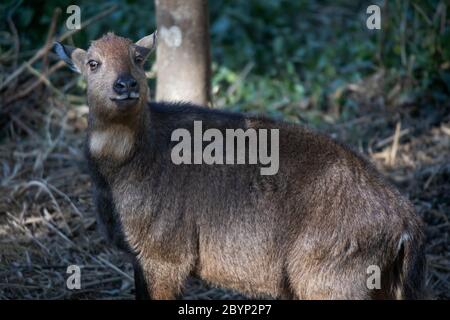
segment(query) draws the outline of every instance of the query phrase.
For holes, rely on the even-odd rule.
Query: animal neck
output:
[[[87,145],[89,154],[93,159],[106,161],[119,164],[124,162],[132,157],[139,143],[142,142],[145,136],[145,123],[149,113],[143,104],[138,110],[132,114],[128,114],[115,118],[107,117],[91,113],[90,112],[88,124],[88,136]]]

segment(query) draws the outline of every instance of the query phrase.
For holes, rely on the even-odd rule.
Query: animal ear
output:
[[[138,45],[137,46],[145,48],[149,50],[149,53],[155,49],[157,44],[157,31],[155,31],[155,32],[149,35],[142,38],[134,44]]]
[[[79,73],[83,73],[85,68],[85,63],[87,52],[84,50],[70,46],[64,45],[58,42],[55,42],[53,48],[54,52],[59,56],[59,58],[66,62],[70,68],[74,71]]]
[[[156,47],[157,41],[157,31],[156,31],[150,35],[144,37],[138,41],[134,44],[135,52],[136,57],[134,58],[142,65],[143,65],[150,54]]]
[[[136,44],[137,46],[146,48],[152,51],[156,48],[157,37],[158,31],[156,31],[149,35],[144,37],[140,40],[136,42]]]

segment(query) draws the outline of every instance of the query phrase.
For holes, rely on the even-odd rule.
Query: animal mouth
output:
[[[129,92],[131,93],[124,94],[117,96],[109,98],[113,101],[126,101],[135,100],[139,99],[139,93],[137,92]]]

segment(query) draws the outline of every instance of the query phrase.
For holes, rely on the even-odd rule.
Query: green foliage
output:
[[[355,83],[381,70],[386,70],[386,96],[396,83],[402,83],[397,101],[414,101],[432,108],[448,101],[450,94],[450,29],[448,21],[450,14],[449,4],[443,0],[398,0],[379,2],[382,7],[382,30],[367,30],[366,25],[366,8],[375,1],[364,1],[326,0],[318,1],[296,0],[229,0],[225,1],[210,1],[210,28],[213,63],[213,90],[216,106],[245,111],[258,111],[298,121],[300,115],[313,122],[323,121],[323,115],[330,111],[330,97],[350,83]],[[137,39],[155,29],[154,3],[147,0],[111,0],[100,3],[84,0],[78,0],[77,4],[82,8],[82,20],[89,18],[113,4],[117,4],[119,8],[114,14],[93,24],[75,36],[74,41],[77,45],[87,46],[89,41],[108,31]],[[66,17],[65,8],[74,2],[70,0],[51,0],[47,1],[23,1],[12,17],[19,31],[22,51],[35,49],[44,43],[54,8],[58,6],[64,10],[60,19],[58,34],[67,30],[61,19]],[[334,102],[341,106],[341,117],[348,118],[359,111],[355,102],[341,96]],[[16,1],[6,1],[0,5],[2,30],[9,30],[6,17]],[[0,53],[11,49],[11,41],[4,39],[0,42]]]
[[[250,1],[228,1],[211,4],[211,31],[213,46],[213,55],[219,67],[218,78],[226,70],[241,70],[251,61],[255,66],[250,75],[242,81],[242,88],[233,96],[228,98],[228,103],[242,105],[243,110],[247,108],[258,109],[265,108],[274,113],[282,111],[291,119],[300,113],[302,106],[310,104],[317,108],[323,107],[329,94],[347,82],[357,80],[373,71],[376,66],[373,62],[376,50],[376,37],[365,30],[365,6],[350,4],[346,1],[261,1]],[[220,79],[224,82],[214,84],[226,86],[230,84],[230,79]],[[275,105],[277,110],[271,110]]]
[[[239,109],[265,110],[270,113],[281,113],[292,119],[301,114],[312,122],[323,121],[317,117],[321,111],[325,112],[329,109],[328,104],[331,95],[349,83],[357,82],[382,69],[386,69],[386,96],[393,85],[400,81],[404,83],[399,94],[399,101],[413,101],[433,107],[448,101],[450,94],[450,56],[450,26],[444,19],[450,16],[449,5],[445,6],[445,1],[388,1],[379,4],[382,8],[382,30],[370,30],[366,28],[367,8],[374,1],[293,1],[273,0],[263,1],[251,0],[215,2],[211,6],[211,31],[216,68],[214,84],[219,95],[226,99],[225,104],[235,105]],[[241,70],[250,62],[255,65],[252,71],[242,82],[242,86],[230,96],[226,90],[219,90],[232,85]],[[343,106],[341,117],[348,118],[358,111],[358,107],[353,100],[340,99],[337,103]]]
[[[388,34],[393,38],[385,41],[385,45],[382,51],[382,64],[395,75],[406,77],[410,80],[411,86],[404,88],[404,95],[408,94],[417,99],[426,99],[426,103],[437,104],[442,104],[447,102],[450,94],[450,27],[448,21],[450,12],[449,4],[445,1],[392,1],[390,20],[386,26]],[[401,14],[392,14],[397,11]]]
[[[109,31],[113,31],[118,34],[135,39],[142,37],[155,29],[155,25],[154,6],[153,1],[137,0],[109,0],[100,2],[84,0],[79,0],[75,1],[69,0],[40,0],[34,1],[30,0],[20,1],[20,6],[14,11],[13,20],[19,32],[22,49],[31,50],[44,44],[54,10],[58,7],[63,11],[59,19],[57,34],[61,34],[67,31],[64,21],[70,15],[66,13],[66,8],[73,4],[80,6],[81,10],[81,23],[113,5],[117,5],[118,9],[112,14],[106,18],[98,21],[74,35],[74,42],[80,46],[87,46],[90,40],[95,39]],[[1,30],[9,30],[6,18],[8,14],[18,1],[7,1],[0,5],[1,11]]]

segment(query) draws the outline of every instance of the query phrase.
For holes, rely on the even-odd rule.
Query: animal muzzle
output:
[[[113,86],[113,90],[118,95],[115,97],[111,100],[117,100],[138,99],[139,97],[139,85],[137,81],[130,75],[122,75],[118,77]]]

